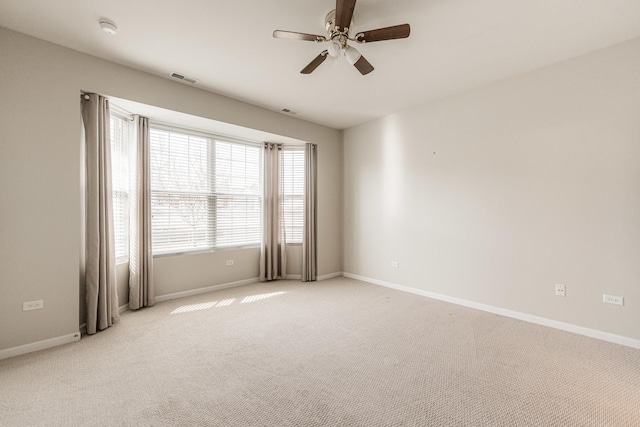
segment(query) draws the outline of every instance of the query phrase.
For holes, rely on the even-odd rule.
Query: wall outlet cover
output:
[[[33,301],[23,302],[23,311],[29,311],[33,310],[42,309],[43,307],[43,300],[37,300]]]
[[[623,306],[624,304],[624,297],[611,295],[603,294],[603,302],[605,303]]]

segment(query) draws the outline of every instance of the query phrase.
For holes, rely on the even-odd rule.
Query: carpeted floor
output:
[[[345,278],[339,278],[312,284],[289,281],[250,285],[157,304],[154,308],[125,313],[117,326],[72,344],[0,361],[0,426],[433,426],[456,425],[479,426],[640,426],[640,351]]]

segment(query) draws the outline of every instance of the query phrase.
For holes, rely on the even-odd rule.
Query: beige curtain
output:
[[[134,165],[134,173],[130,191],[130,235],[129,258],[129,309],[137,309],[155,304],[155,296],[153,278],[153,264],[151,230],[150,172],[149,122],[147,117],[135,116],[136,126]]]
[[[316,230],[316,198],[317,174],[316,145],[308,142],[305,146],[305,170],[304,193],[304,225],[302,249],[302,281],[314,281],[317,279]]]
[[[260,281],[286,279],[286,250],[284,230],[283,200],[280,173],[282,144],[265,143],[263,151],[264,176],[263,207],[263,238],[260,261]]]
[[[110,116],[108,99],[96,94],[87,94],[82,96],[81,105],[86,147],[86,247],[85,256],[86,270],[85,274],[87,315],[86,328],[88,334],[94,334],[98,330],[106,329],[116,323],[119,319],[116,274],[111,175]]]

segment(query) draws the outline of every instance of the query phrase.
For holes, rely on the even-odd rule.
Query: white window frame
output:
[[[150,132],[167,132],[191,138],[207,140],[206,158],[204,162],[208,167],[205,173],[208,184],[200,191],[179,192],[174,189],[160,189],[154,179],[154,175],[158,173],[154,168],[154,162],[158,154],[154,149],[155,139],[151,137],[151,192],[152,206],[153,252],[154,256],[169,256],[187,253],[207,252],[228,249],[256,247],[261,244],[262,234],[262,144],[255,142],[222,136],[211,133],[191,130],[161,123],[151,122]],[[169,236],[171,232],[161,231],[161,226],[157,221],[154,225],[154,217],[159,218],[158,209],[167,204],[169,199],[162,201],[163,194],[167,198],[176,197],[183,202],[192,197],[195,203],[206,197],[205,207],[199,209],[205,214],[205,219],[195,224],[199,229],[194,235],[191,243],[185,240],[180,240],[180,226],[175,233],[175,243],[159,244],[160,236]],[[257,162],[245,163],[246,168],[250,166],[253,173],[251,191],[222,191],[219,187],[223,186],[216,182],[216,151],[222,148],[224,144],[229,144],[237,149],[243,147],[252,155],[258,154]],[[220,224],[222,216],[219,206],[220,199],[229,197],[243,199],[248,207],[244,218],[250,225],[246,240],[224,241]],[[233,222],[237,216],[242,217],[242,212],[238,215],[225,215],[224,220]],[[231,228],[232,233],[240,228]],[[170,222],[165,222],[165,226],[171,226]]]

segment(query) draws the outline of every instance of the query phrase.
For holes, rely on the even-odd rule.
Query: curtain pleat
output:
[[[153,277],[153,265],[151,223],[150,176],[150,156],[149,121],[147,117],[135,116],[136,123],[135,154],[133,163],[135,172],[130,189],[130,236],[129,259],[129,309],[137,309],[155,304],[155,295]]]
[[[86,94],[81,97],[82,118],[85,131],[86,157],[86,253],[85,257],[86,269],[85,273],[87,314],[86,329],[88,334],[94,334],[98,330],[106,329],[116,323],[119,319],[116,274],[115,247],[112,198],[110,133],[110,115],[108,99],[96,94]]]
[[[302,281],[314,281],[317,279],[316,228],[316,202],[317,172],[316,145],[308,142],[305,146],[305,169],[304,192],[304,225],[302,249]]]
[[[263,240],[261,248],[260,267],[260,281],[266,281],[286,278],[286,250],[284,230],[283,200],[280,173],[282,144],[264,143],[264,163],[263,226]]]

